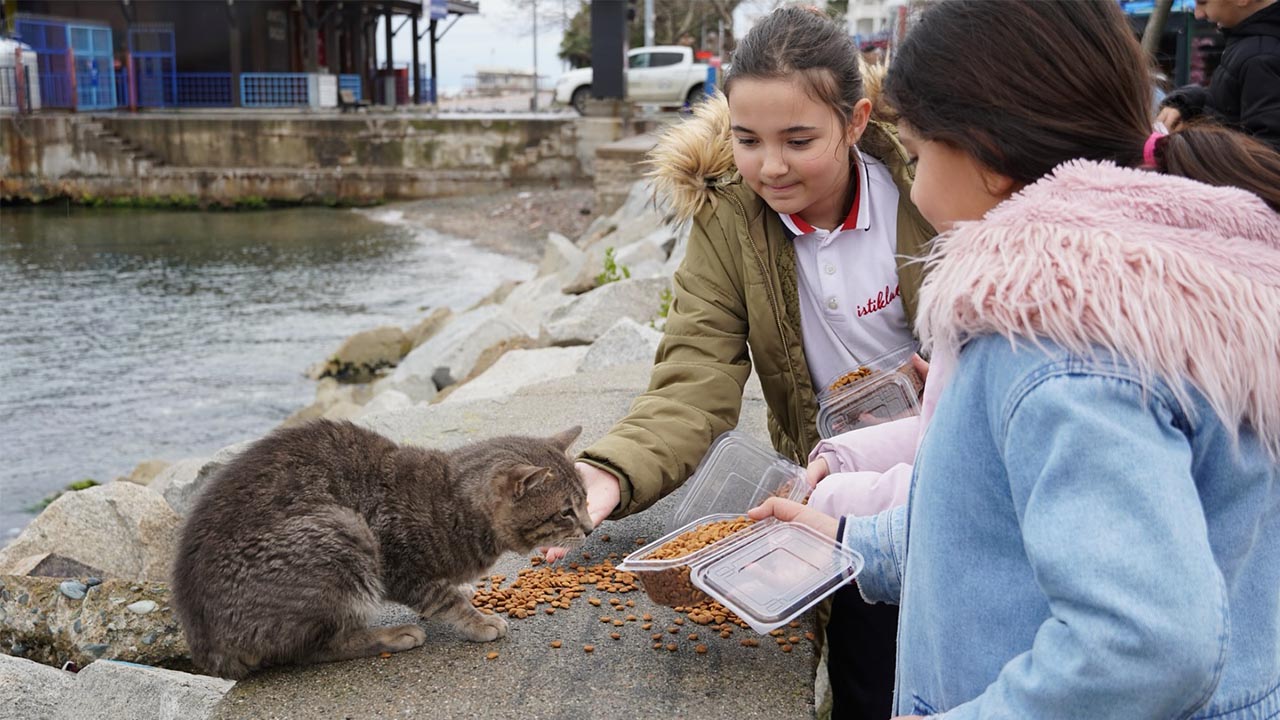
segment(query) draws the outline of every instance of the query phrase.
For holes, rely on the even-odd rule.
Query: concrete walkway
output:
[[[568,609],[510,622],[509,636],[494,643],[469,643],[438,622],[423,623],[429,637],[424,647],[392,656],[265,672],[237,684],[215,709],[215,718],[599,718],[798,718],[812,715],[812,668],[815,663],[812,644],[804,640],[787,654],[771,639],[741,628],[728,640],[690,622],[666,638],[678,644],[676,652],[652,649],[651,632],[666,630],[678,615],[674,610],[652,604],[641,590],[615,597],[636,600],[635,615],[653,614],[653,630],[643,631],[637,622],[619,628],[600,621],[602,610],[584,601],[593,595],[607,601],[611,593],[589,591]],[[445,447],[504,433],[549,434],[580,423],[585,429],[575,448],[584,447],[607,431],[648,383],[648,364],[611,368],[529,388],[502,402],[488,400],[443,405],[369,419],[366,424],[396,440]],[[643,514],[601,525],[580,552],[590,552],[592,565],[613,551],[623,556],[637,547],[636,539],[659,537],[684,491],[671,495]],[[765,442],[764,403],[754,379],[750,381],[739,427]],[[510,578],[529,563],[526,557],[507,555],[493,570]],[[387,623],[406,622],[407,608],[389,608],[383,619]],[[787,632],[801,635],[812,628],[811,616],[804,616],[801,627]],[[759,647],[743,647],[740,638],[759,638]],[[704,655],[692,650],[698,642],[709,648]],[[700,634],[697,643],[686,639],[690,631]],[[550,648],[551,640],[562,640],[562,648]],[[616,630],[620,640],[608,638]]]

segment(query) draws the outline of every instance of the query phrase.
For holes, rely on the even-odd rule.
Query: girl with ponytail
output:
[[[775,498],[751,513],[804,521],[860,551],[867,563],[856,585],[866,600],[900,605],[895,714],[963,718],[1259,718],[1280,716],[1280,374],[1280,155],[1243,135],[1207,123],[1152,130],[1148,65],[1115,0],[946,0],[928,7],[895,56],[884,92],[899,115],[900,136],[917,161],[912,200],[938,231],[921,293],[917,328],[933,356],[924,405],[933,397],[904,505],[872,516],[836,518]]]

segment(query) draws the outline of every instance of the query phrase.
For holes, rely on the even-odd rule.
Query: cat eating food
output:
[[[261,667],[332,661],[406,650],[423,645],[426,635],[417,624],[369,627],[383,601],[402,603],[426,618],[442,619],[472,641],[493,641],[507,634],[506,620],[473,608],[465,585],[487,572],[501,554],[579,541],[592,531],[585,491],[566,452],[582,430],[577,426],[548,439],[506,435],[445,452],[403,445],[353,424],[320,420],[298,427],[280,430],[256,442],[212,478],[184,523],[173,575],[173,601],[196,664],[217,676],[238,679]]]

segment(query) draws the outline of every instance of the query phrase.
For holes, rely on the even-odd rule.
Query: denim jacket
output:
[[[954,358],[952,372],[918,450],[907,505],[870,517],[846,519],[844,540],[868,561],[857,582],[867,600],[901,604],[895,713],[961,718],[1280,718],[1280,277],[1280,217],[1247,193],[1095,163],[1071,163],[973,223],[939,238],[940,252],[921,296],[923,325],[936,354]]]

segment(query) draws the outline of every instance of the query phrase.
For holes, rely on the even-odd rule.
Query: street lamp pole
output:
[[[533,0],[532,4],[533,54],[533,76],[532,81],[533,93],[530,105],[532,111],[537,112],[538,108],[538,68],[537,45],[537,0]]]

